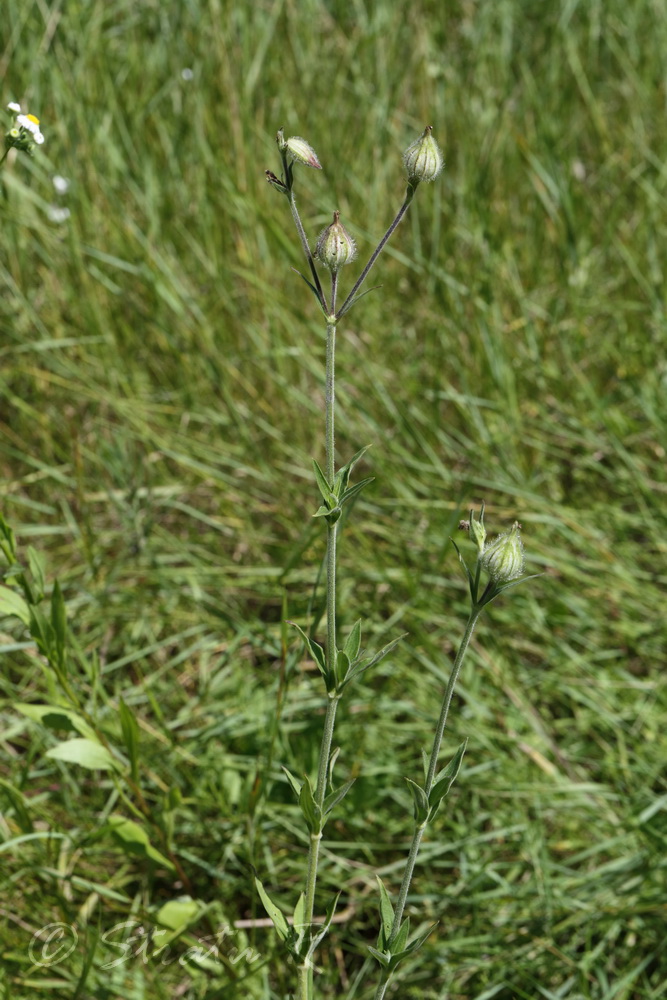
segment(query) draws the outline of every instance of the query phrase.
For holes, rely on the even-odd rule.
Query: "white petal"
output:
[[[15,102],[11,102],[7,104],[7,109],[14,112],[19,113],[21,112],[21,108],[19,104]]]
[[[36,143],[40,145],[44,143],[44,138],[43,134],[39,131],[38,131],[34,133],[34,139]]]

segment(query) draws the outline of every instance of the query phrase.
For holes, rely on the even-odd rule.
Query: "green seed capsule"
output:
[[[428,126],[423,133],[405,152],[403,158],[409,181],[414,184],[424,181],[429,182],[434,180],[440,172],[443,166],[443,158],[438,145],[432,135],[432,126]]]
[[[315,252],[315,257],[335,274],[340,267],[352,261],[356,254],[355,242],[344,227],[339,221],[340,212],[335,211],[333,215],[333,222],[321,234],[317,242]]]

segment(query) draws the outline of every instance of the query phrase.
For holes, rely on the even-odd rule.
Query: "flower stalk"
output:
[[[461,522],[461,527],[468,531],[477,548],[475,571],[469,569],[454,543],[469,584],[471,609],[443,696],[423,788],[409,781],[415,805],[415,822],[413,836],[395,909],[386,901],[392,913],[391,925],[381,928],[377,949],[370,949],[382,966],[374,1000],[382,1000],[392,976],[402,959],[416,950],[431,932],[408,944],[409,921],[402,919],[422,839],[428,825],[433,819],[458,774],[467,742],[462,743],[448,766],[438,775],[438,761],[454,691],[475,626],[484,608],[503,592],[531,577],[519,578],[524,565],[519,523],[515,522],[511,530],[487,545],[484,523],[484,504],[478,519],[471,510],[469,521]],[[482,590],[482,572],[490,577]]]
[[[473,605],[446,687],[435,732],[424,789],[426,799],[430,800],[433,790],[441,746],[454,690],[473,631],[484,606]],[[403,915],[422,839],[429,820],[428,816],[422,820],[416,819],[413,837],[407,858],[392,925],[386,944],[388,952],[398,937],[403,921]],[[375,1000],[383,1000],[393,970],[390,966],[383,968],[375,995]]]

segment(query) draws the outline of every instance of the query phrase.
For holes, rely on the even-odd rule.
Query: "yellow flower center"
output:
[[[35,116],[29,113],[26,117],[32,122],[36,125],[39,125],[39,119]]]

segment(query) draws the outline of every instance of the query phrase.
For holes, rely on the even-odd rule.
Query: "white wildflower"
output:
[[[16,120],[18,125],[19,125],[31,133],[35,136],[41,135],[39,127],[39,120],[33,115],[19,114]],[[40,142],[37,138],[36,141]]]
[[[55,223],[61,223],[65,221],[69,218],[71,213],[69,208],[55,205],[47,205],[47,213],[49,220]]]

